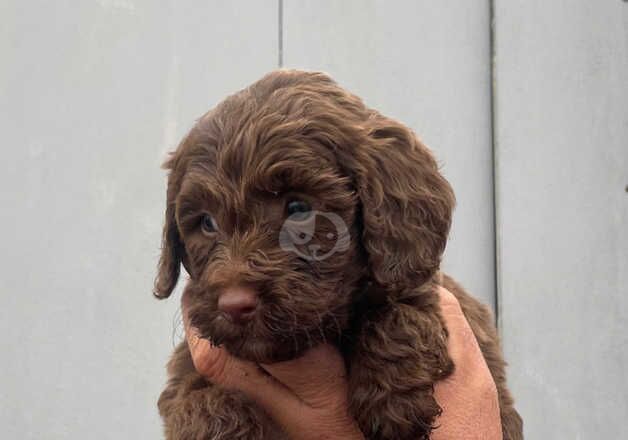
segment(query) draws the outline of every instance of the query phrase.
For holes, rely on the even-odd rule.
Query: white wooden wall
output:
[[[628,4],[619,0],[481,1],[290,0],[182,1],[128,0],[66,1],[5,0],[0,3],[0,128],[3,138],[0,166],[0,298],[0,427],[4,439],[110,439],[161,438],[155,403],[165,378],[164,365],[172,347],[178,297],[159,303],[150,294],[158,252],[166,183],[159,164],[199,115],[225,96],[279,66],[325,70],[371,105],[409,124],[435,152],[459,199],[444,268],[497,311],[510,369],[510,381],[524,419],[527,438],[566,439],[625,438],[628,434],[624,420],[628,413],[628,92]]]

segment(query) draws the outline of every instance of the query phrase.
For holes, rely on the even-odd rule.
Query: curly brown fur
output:
[[[239,357],[265,363],[295,358],[308,348],[325,341],[338,345],[345,357],[349,374],[351,409],[367,439],[428,439],[441,409],[433,397],[433,384],[454,371],[446,349],[447,338],[434,288],[440,281],[459,298],[498,387],[505,440],[522,438],[521,422],[507,389],[502,355],[490,312],[450,279],[438,272],[451,221],[455,196],[429,151],[407,127],[365,106],[359,98],[343,89],[324,73],[280,69],[226,99],[199,120],[164,166],[170,170],[162,253],[154,294],[163,299],[174,290],[182,263],[189,274],[190,320],[207,337]],[[158,403],[168,439],[276,439],[280,434],[264,413],[241,394],[208,384],[194,370],[186,345],[178,347],[169,366],[169,382]],[[347,226],[346,237],[333,236],[333,224],[320,221],[310,242],[327,251],[339,240],[347,239],[348,247],[324,259],[312,260],[281,248],[278,237],[287,217],[285,203],[296,198],[308,202],[313,210],[337,214]],[[225,318],[216,305],[221,290],[243,284],[258,292],[260,304],[251,321],[238,326]],[[201,224],[204,214],[212,214],[218,231],[203,232]]]

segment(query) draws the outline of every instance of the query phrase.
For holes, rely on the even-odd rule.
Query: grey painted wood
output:
[[[527,439],[628,439],[628,252],[628,102],[628,4],[620,1],[536,1],[496,3],[496,93],[497,189],[501,322],[507,357],[511,363],[510,378],[525,424]]]
[[[494,293],[494,231],[498,238],[500,316],[512,387],[525,420],[527,438],[578,439],[627,437],[623,419],[628,412],[628,182],[628,4],[617,0],[601,2],[496,2],[495,113],[498,229],[493,230],[488,6],[471,2],[284,0],[283,55],[286,66],[325,70],[383,112],[408,123],[436,152],[459,200],[444,268],[491,305]],[[100,0],[96,2],[24,2],[15,0],[0,3],[0,130],[3,136],[0,170],[0,296],[0,340],[1,348],[0,425],[6,438],[153,438],[161,436],[155,401],[164,380],[179,298],[160,303],[150,296],[162,220],[164,176],[158,165],[198,116],[221,98],[276,67],[279,54],[277,2],[237,1],[154,2],[147,0]]]
[[[152,298],[151,289],[159,248],[165,196],[165,174],[159,167],[166,151],[174,148],[193,120],[226,94],[244,86],[277,65],[277,3],[271,2],[230,1],[158,2],[146,0],[101,0],[93,2],[28,2],[18,0],[2,2],[0,50],[0,131],[3,135],[0,168],[0,288],[2,303],[0,310],[0,423],[3,439],[122,439],[162,437],[155,402],[165,380],[165,364],[172,347],[174,319],[179,296],[162,303]]]
[[[444,268],[486,303],[494,305],[494,232],[493,223],[490,102],[489,11],[488,2],[480,7],[474,2],[388,1],[383,0],[323,1],[284,0],[283,46],[285,66],[326,71],[346,87],[361,96],[367,104],[410,125],[433,150],[443,165],[443,171],[454,187],[458,201],[451,237],[446,254]]]

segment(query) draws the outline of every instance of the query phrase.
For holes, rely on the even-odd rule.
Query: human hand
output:
[[[348,388],[344,361],[338,350],[326,343],[309,350],[302,356],[293,360],[268,365],[264,364],[260,365],[234,357],[223,348],[214,346],[208,341],[199,337],[197,330],[191,326],[186,312],[187,298],[185,292],[182,301],[183,318],[188,344],[196,370],[211,382],[226,388],[238,389],[256,401],[287,434],[290,438],[308,440],[335,439],[352,440],[365,439],[349,412],[348,399]]]
[[[502,430],[498,397],[496,386],[476,339],[456,297],[444,287],[438,287],[441,312],[449,333],[448,342],[448,352],[454,363],[455,367],[453,374],[434,385],[434,396],[444,412],[435,422],[440,426],[432,432],[431,440],[449,440],[453,439],[476,440],[502,440]]]
[[[334,347],[324,344],[309,350],[301,357],[294,360],[268,365],[260,365],[233,357],[223,347],[215,347],[208,341],[199,337],[196,329],[190,326],[186,311],[187,299],[185,293],[182,299],[183,318],[188,342],[196,370],[213,383],[242,391],[263,407],[291,438],[308,439],[364,439],[348,409],[348,390],[344,360]],[[455,296],[445,288],[439,288],[438,293],[443,317],[449,332],[448,349],[456,367],[454,373],[446,379],[435,384],[435,398],[444,411],[437,421],[439,427],[432,432],[432,440],[473,439],[502,440],[500,415],[496,387],[476,340]]]

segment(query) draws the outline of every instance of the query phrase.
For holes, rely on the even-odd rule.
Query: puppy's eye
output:
[[[286,207],[286,211],[288,216],[291,220],[298,221],[303,221],[308,219],[312,215],[312,210],[310,204],[302,200],[292,200],[287,203]]]
[[[209,234],[213,233],[217,231],[217,226],[215,221],[212,216],[208,214],[204,214],[201,219],[201,228],[204,233]]]

